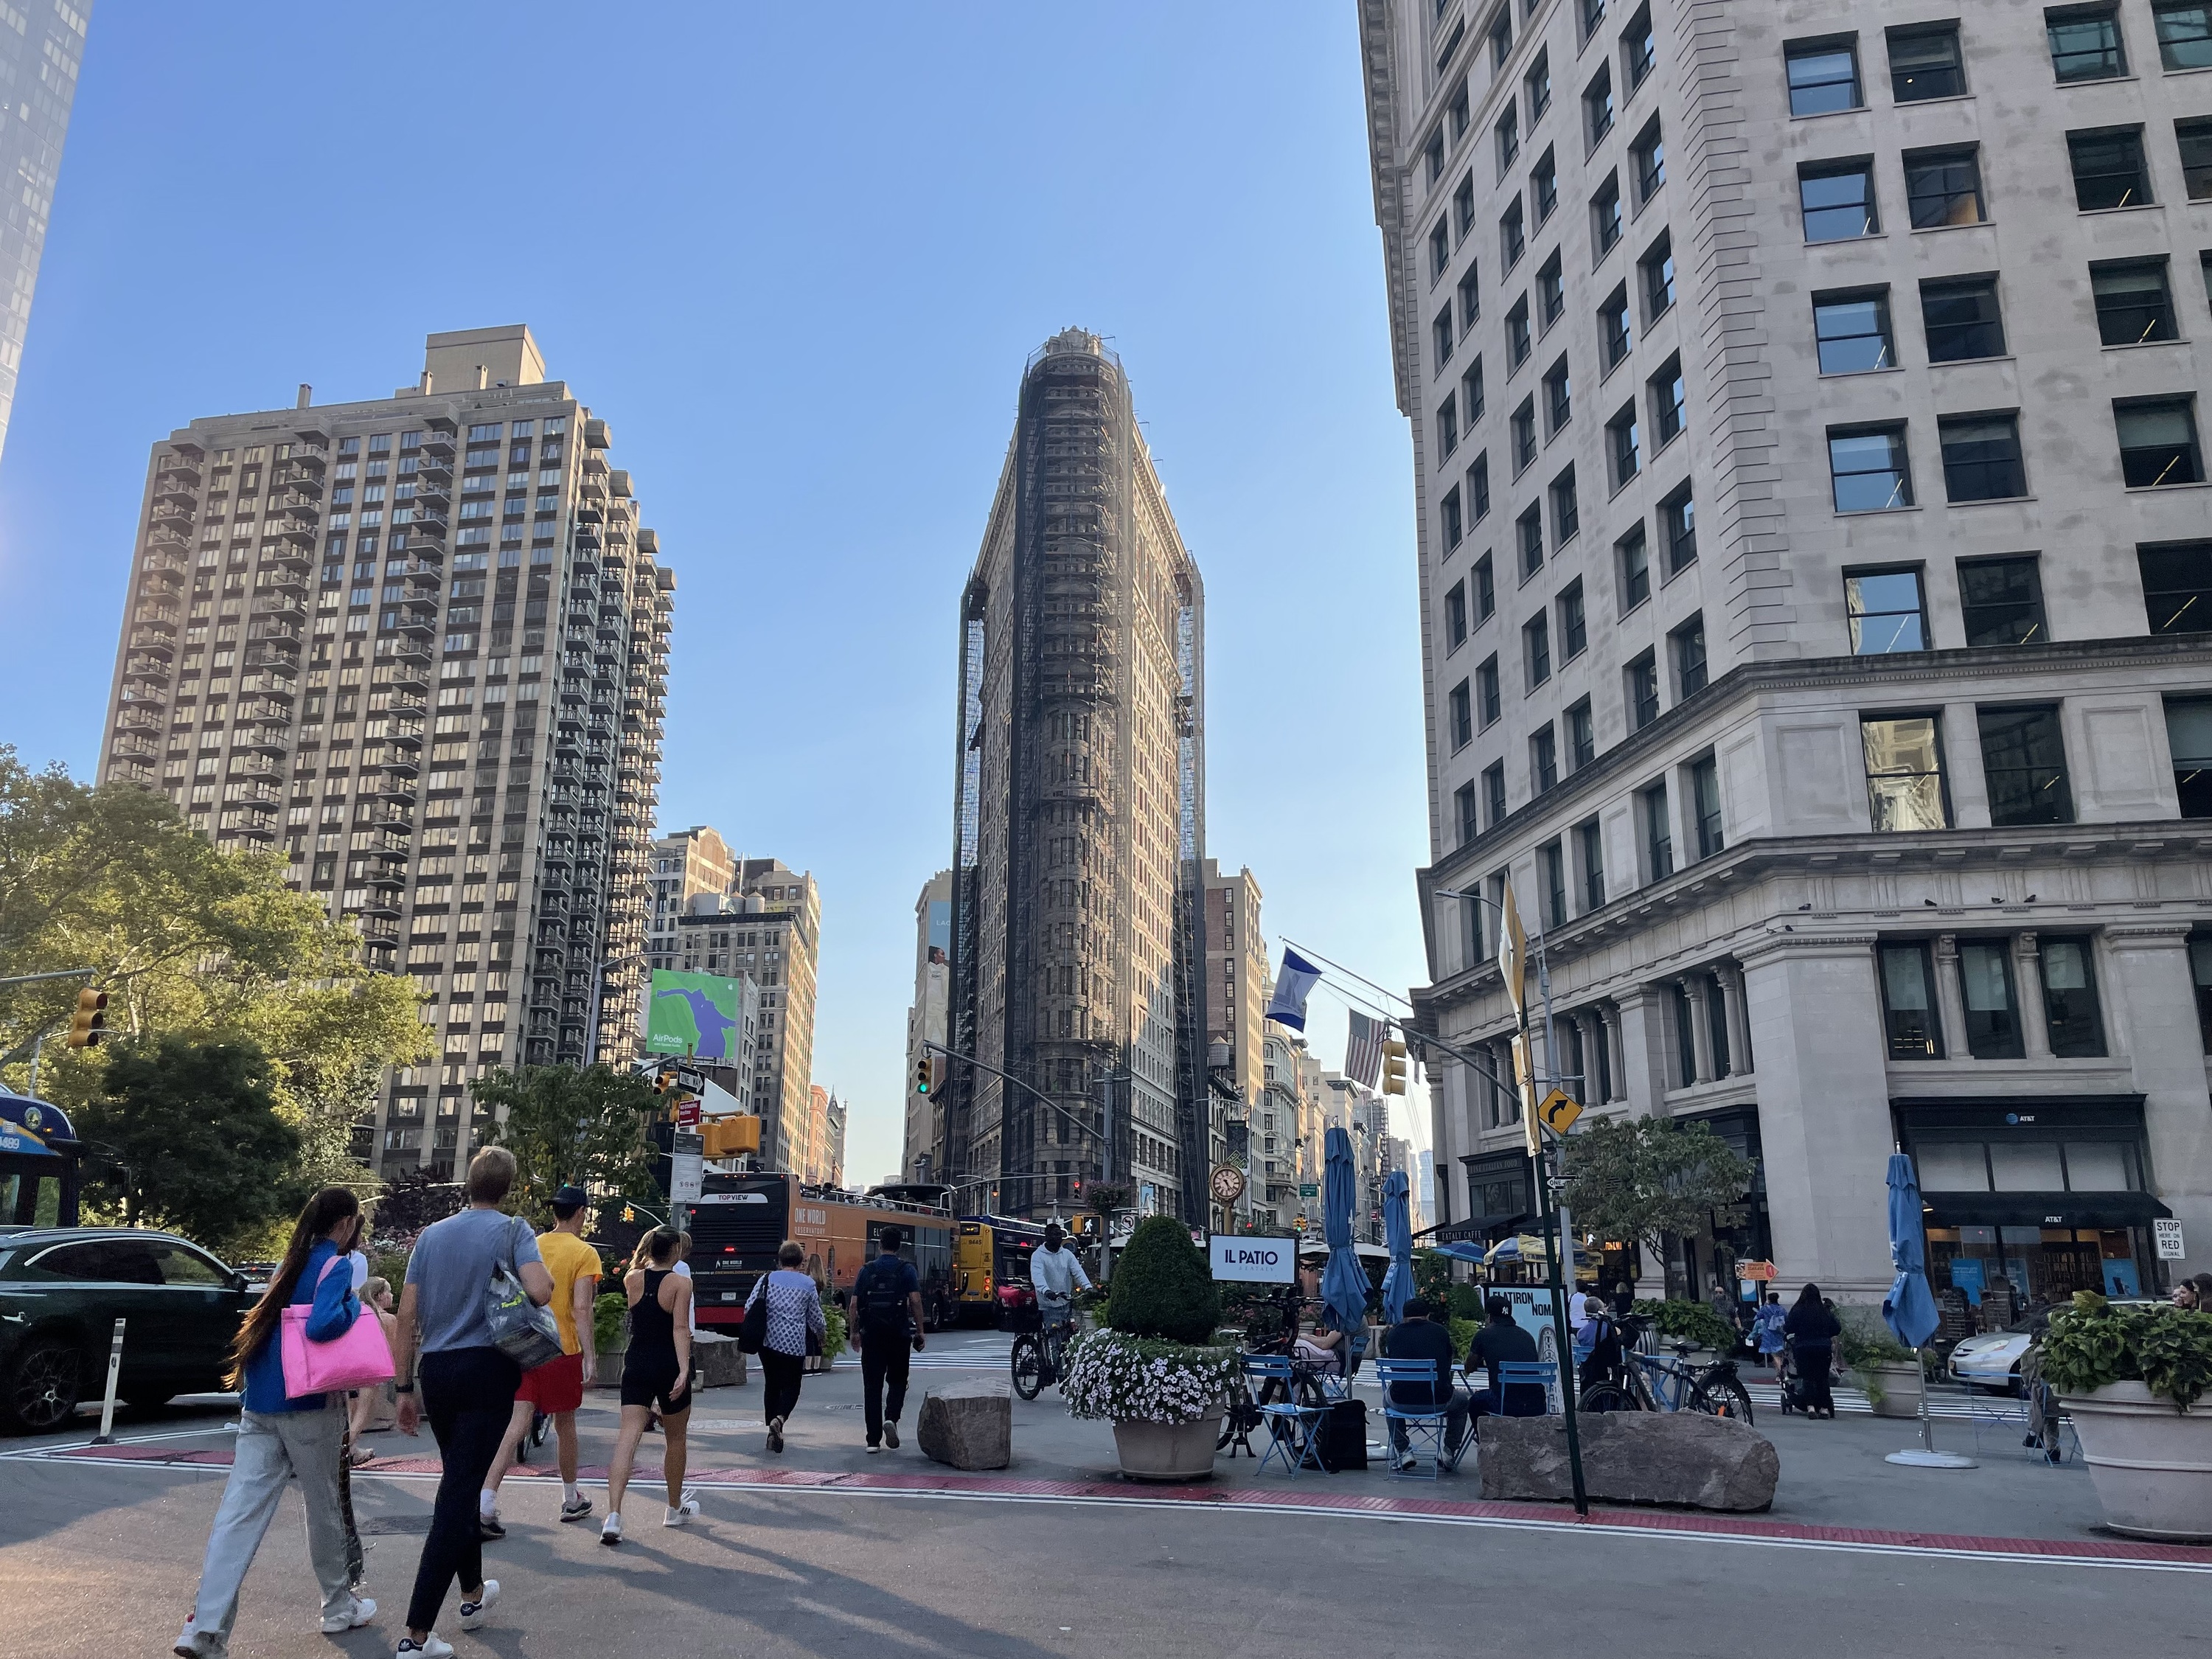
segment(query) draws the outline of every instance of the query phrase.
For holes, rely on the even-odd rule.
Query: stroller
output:
[[[1787,1340],[1783,1352],[1778,1356],[1778,1379],[1781,1393],[1780,1409],[1784,1414],[1798,1413],[1811,1414],[1811,1389],[1798,1361],[1794,1340]]]

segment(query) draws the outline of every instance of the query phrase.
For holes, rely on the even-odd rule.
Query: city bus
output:
[[[959,1318],[964,1322],[998,1323],[1009,1299],[1029,1282],[1029,1255],[1044,1242],[1043,1224],[988,1214],[962,1217],[958,1224],[952,1278]]]
[[[823,1287],[825,1304],[843,1302],[861,1266],[878,1254],[882,1228],[896,1224],[905,1236],[900,1255],[914,1265],[921,1281],[926,1319],[939,1323],[953,1306],[951,1290],[956,1220],[941,1205],[878,1192],[859,1195],[838,1188],[806,1186],[789,1172],[727,1174],[709,1171],[700,1200],[690,1207],[691,1259],[698,1324],[733,1329],[742,1320],[744,1305],[758,1277],[775,1267],[777,1252],[785,1240],[796,1240],[807,1253],[802,1266]]]

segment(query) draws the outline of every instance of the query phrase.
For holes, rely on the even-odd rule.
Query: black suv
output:
[[[222,1389],[230,1348],[253,1295],[246,1278],[190,1242],[173,1235],[137,1230],[0,1225],[0,1425],[35,1433],[60,1428],[70,1421],[81,1401],[102,1398],[113,1323],[118,1316],[127,1321],[118,1391],[121,1399],[143,1408],[158,1406],[176,1395]]]

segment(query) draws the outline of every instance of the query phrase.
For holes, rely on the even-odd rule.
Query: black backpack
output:
[[[866,1331],[904,1334],[908,1322],[908,1295],[900,1266],[888,1263],[880,1259],[866,1266],[856,1277],[853,1301],[860,1326]]]

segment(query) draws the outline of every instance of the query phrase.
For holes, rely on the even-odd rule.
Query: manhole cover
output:
[[[398,1516],[362,1519],[357,1523],[357,1532],[365,1536],[416,1535],[427,1534],[430,1528],[432,1518],[429,1515]]]

